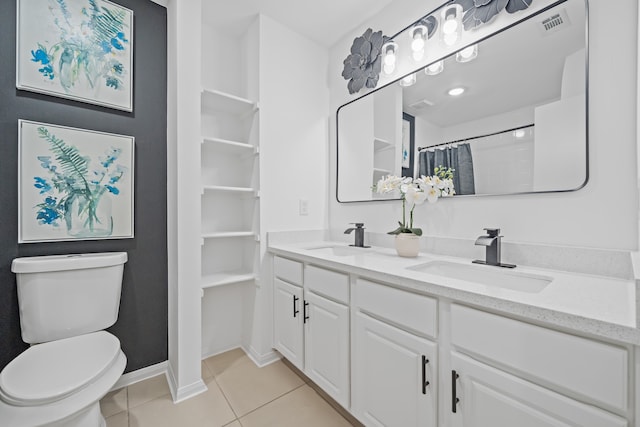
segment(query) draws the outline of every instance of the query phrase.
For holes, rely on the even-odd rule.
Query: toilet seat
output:
[[[63,399],[92,383],[115,363],[120,353],[120,342],[116,337],[104,331],[92,333],[32,346],[9,363],[0,374],[0,398],[11,405],[20,406],[29,406],[42,405]]]

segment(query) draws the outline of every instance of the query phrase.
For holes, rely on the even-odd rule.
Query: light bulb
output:
[[[395,42],[386,42],[382,47],[382,51],[384,55],[383,60],[384,67],[383,68],[384,72],[388,75],[392,74],[395,70],[396,63],[397,59],[396,54],[398,46]]]
[[[396,58],[394,53],[389,53],[385,55],[384,60],[384,64],[388,66],[394,66],[396,61]]]
[[[525,135],[525,130],[521,129],[516,129],[518,130],[513,131],[513,136],[516,138],[523,138]]]
[[[478,48],[477,44],[474,44],[456,53],[456,61],[461,63],[468,62],[476,58],[478,54]]]
[[[444,35],[443,39],[444,43],[448,46],[452,46],[453,45],[457,42],[458,38],[458,33],[456,32],[452,32],[454,33],[446,34]]]
[[[444,68],[444,65],[442,60],[434,63],[425,68],[425,74],[430,75],[436,75],[442,72]]]
[[[424,39],[423,38],[418,36],[419,37],[414,38],[414,39],[411,44],[411,49],[415,52],[424,49],[425,43]]]
[[[454,45],[459,39],[461,35],[462,27],[461,17],[463,10],[461,5],[457,4],[450,4],[442,9],[441,16],[441,25],[440,36],[441,40],[445,45],[450,46]]]
[[[416,83],[416,74],[414,73],[409,75],[408,75],[403,78],[399,81],[399,85],[405,87],[411,86],[412,85]]]
[[[465,92],[465,89],[462,87],[457,87],[449,90],[448,93],[451,96],[458,96]]]
[[[444,34],[451,34],[457,31],[458,23],[454,16],[453,18],[449,18],[443,23],[442,30]]]

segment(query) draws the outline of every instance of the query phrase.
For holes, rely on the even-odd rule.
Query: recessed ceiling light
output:
[[[448,93],[451,96],[458,96],[465,92],[465,88],[461,87],[456,87],[449,90]]]

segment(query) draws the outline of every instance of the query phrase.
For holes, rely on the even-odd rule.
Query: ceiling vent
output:
[[[409,105],[410,108],[414,110],[421,110],[431,106],[435,105],[434,102],[427,100],[428,99],[424,99]]]
[[[556,12],[546,17],[539,23],[542,34],[545,35],[551,34],[559,31],[570,26],[570,21],[565,8],[557,12]]]

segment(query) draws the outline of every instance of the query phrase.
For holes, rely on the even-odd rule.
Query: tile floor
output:
[[[178,404],[173,404],[165,375],[160,375],[109,393],[101,401],[101,409],[107,421],[107,427],[180,427],[203,426],[254,427],[334,427],[359,425],[355,420],[349,421],[341,415],[307,383],[308,379],[287,366],[282,360],[259,369],[240,348],[207,359],[202,361],[202,377],[208,387],[208,391]]]

